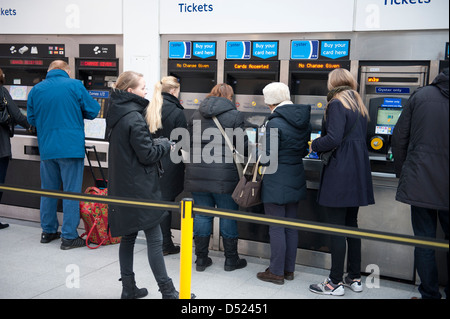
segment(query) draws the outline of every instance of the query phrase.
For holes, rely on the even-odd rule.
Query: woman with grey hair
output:
[[[268,85],[263,89],[264,99],[271,112],[266,125],[266,153],[272,160],[273,152],[277,152],[277,171],[265,174],[262,183],[262,201],[264,205],[265,215],[279,217],[296,218],[300,200],[306,199],[307,192],[305,174],[302,159],[306,156],[311,132],[310,117],[311,105],[292,104],[289,89],[284,83],[276,82]],[[278,226],[269,226],[271,252],[270,265],[266,270],[257,274],[258,279],[276,284],[283,284],[285,279],[293,281],[298,240],[298,231]],[[277,130],[277,143],[273,143],[273,136],[271,142],[271,136]]]

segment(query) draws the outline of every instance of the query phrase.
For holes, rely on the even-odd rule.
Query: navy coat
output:
[[[269,117],[266,126],[266,144],[269,157],[274,151],[274,145],[270,144],[271,129],[275,128],[278,129],[278,166],[276,171],[272,174],[267,173],[263,176],[261,197],[263,203],[272,203],[280,205],[299,202],[300,200],[305,199],[307,194],[305,174],[302,159],[308,152],[308,143],[311,131],[310,120],[311,105],[284,104],[277,107]],[[265,165],[269,167],[275,163]]]
[[[353,207],[366,206],[374,203],[373,187],[372,183],[371,170],[366,141],[367,119],[357,113],[345,108],[339,100],[336,99],[331,101],[327,107],[327,118],[323,123],[322,132],[326,131],[326,135],[319,137],[312,142],[312,150],[318,153],[328,151],[337,147],[330,160],[327,166],[323,167],[318,195],[318,203],[323,206],[332,207]],[[352,130],[355,121],[358,121],[356,127]],[[343,140],[346,134],[351,131],[351,133]]]

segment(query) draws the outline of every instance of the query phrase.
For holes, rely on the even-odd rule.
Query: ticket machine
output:
[[[327,98],[328,88],[327,89],[328,74],[333,70],[339,68],[350,70],[350,63],[349,59],[350,51],[350,40],[291,40],[291,52],[289,66],[289,85],[294,104],[311,104],[311,116],[312,134],[316,135],[321,129],[322,120],[327,102]]]
[[[180,102],[186,110],[187,113],[190,113],[197,108],[211,90],[217,83],[217,71],[216,48],[216,42],[192,41],[169,41],[168,75],[176,77],[180,83],[180,94],[179,98]]]
[[[111,90],[119,75],[119,59],[116,58],[116,46],[113,44],[79,44],[80,57],[75,58],[75,78],[81,80],[91,96],[100,104],[101,108],[97,118],[91,121],[85,121],[85,133],[86,139],[105,140],[106,130],[106,123],[105,119],[109,107]]]
[[[0,65],[5,75],[5,88],[9,91],[12,98],[21,111],[26,116],[27,103],[28,95],[33,86],[45,79],[49,65],[53,61],[57,59],[67,61],[69,60],[65,57],[65,46],[62,44],[0,44]],[[16,124],[15,131],[16,134],[28,135],[25,129]]]
[[[226,41],[226,59],[224,62],[224,82],[228,84],[233,88],[235,95],[235,102],[238,109],[243,112],[249,112],[246,117],[250,124],[257,126],[261,125],[264,117],[256,115],[259,113],[267,114],[271,110],[265,105],[262,90],[266,85],[280,80],[280,62],[278,59],[278,41]]]
[[[46,78],[48,68],[52,61],[57,60],[63,60],[67,62],[65,44],[12,43],[10,44],[0,44],[0,67],[3,71],[5,75],[5,88],[9,91],[12,98],[23,114],[27,116],[27,101],[29,93],[34,86]],[[12,159],[9,164],[5,184],[11,184],[22,185],[26,187],[40,187],[39,162],[40,159],[37,138],[17,124],[14,129],[14,136],[11,140],[11,145]],[[4,192],[2,199],[2,204],[16,206],[34,208],[39,208],[39,197],[27,196],[18,193],[8,192]]]
[[[427,84],[428,76],[428,65],[362,65],[360,69],[360,92],[363,99],[364,103],[368,108],[370,117],[370,121],[368,125],[367,138],[369,153],[373,159],[378,159],[383,160],[384,156],[388,161],[392,160],[391,145],[391,138],[394,127],[400,115],[402,110],[411,94],[418,88]]]

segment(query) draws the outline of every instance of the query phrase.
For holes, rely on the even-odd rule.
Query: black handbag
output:
[[[261,203],[261,192],[262,180],[264,173],[263,171],[260,177],[258,177],[258,168],[261,156],[259,157],[257,161],[253,166],[251,175],[246,175],[245,173],[248,167],[251,158],[251,154],[249,159],[243,171],[243,175],[240,179],[232,194],[233,200],[241,207],[246,208],[250,207],[255,206]]]
[[[337,148],[333,148],[332,150],[320,153],[319,157],[323,165],[328,165],[330,159],[332,155],[336,149]]]
[[[319,158],[321,161],[323,165],[328,165],[329,162],[333,154],[337,148],[338,147],[336,147],[331,150],[323,152],[319,154]],[[359,114],[358,112],[358,116],[352,128],[344,137],[341,142],[342,143],[350,134],[353,131],[357,124],[359,119]]]

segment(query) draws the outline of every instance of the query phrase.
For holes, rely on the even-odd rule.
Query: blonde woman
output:
[[[143,75],[135,72],[127,71],[120,75],[111,96],[111,104],[106,118],[107,126],[111,131],[109,138],[109,155],[108,162],[109,174],[108,195],[130,198],[153,200],[161,200],[161,195],[157,164],[161,158],[170,152],[170,142],[167,140],[157,144],[154,143],[144,118],[143,113],[149,102],[145,97],[147,92]],[[145,297],[149,292],[144,288],[139,289],[136,285],[133,267],[134,247],[138,231],[143,231],[146,237],[148,260],[153,274],[162,294],[163,299],[178,299],[178,293],[175,289],[171,279],[167,274],[163,256],[160,223],[165,214],[160,210],[154,210],[147,208],[121,206],[109,204],[109,222],[112,236],[122,236],[119,251],[119,258],[121,278],[123,289],[121,299],[133,299]]]
[[[329,163],[323,168],[318,196],[318,203],[325,208],[326,223],[344,226],[357,227],[357,218],[359,207],[374,204],[374,199],[370,165],[366,143],[367,122],[369,118],[368,112],[356,90],[358,84],[349,71],[342,69],[335,69],[328,76],[328,102],[325,113],[322,128],[322,136],[314,140],[311,145],[312,150],[319,153],[335,149]],[[363,291],[360,276],[361,250],[361,239],[332,236],[330,247],[332,259],[330,275],[324,282],[310,286],[311,291],[319,294],[344,295],[344,285],[357,292]],[[343,280],[346,241],[348,245],[347,275]]]
[[[152,100],[146,110],[145,118],[151,133],[155,137],[165,137],[170,139],[171,131],[177,128],[187,128],[187,124],[182,105],[178,99],[180,91],[180,84],[176,78],[172,76],[163,77],[163,79],[155,84]],[[184,177],[184,171],[185,167],[183,162],[176,164],[171,161],[169,156],[164,156],[161,161],[164,172],[159,181],[161,186],[162,200],[167,201],[175,201],[176,197],[183,191]],[[180,253],[180,247],[174,245],[172,239],[171,228],[172,212],[169,210],[167,216],[163,218],[161,225],[161,229],[163,237],[163,255]],[[177,140],[172,141],[177,143]]]

